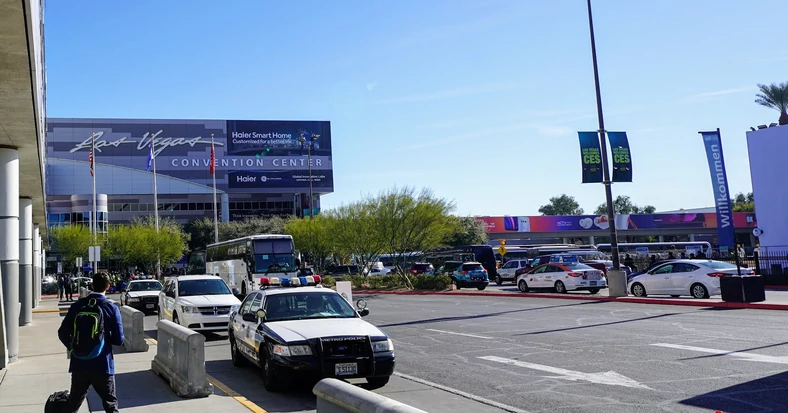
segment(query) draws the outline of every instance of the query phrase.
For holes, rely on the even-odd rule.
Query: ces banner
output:
[[[735,236],[733,214],[729,191],[721,141],[719,130],[708,132],[700,132],[703,138],[709,166],[716,209],[719,246],[735,246]]]
[[[607,133],[613,159],[612,176],[612,182],[632,182],[632,170],[631,155],[626,132],[609,132]]]
[[[599,134],[596,132],[578,132],[581,152],[582,172],[582,183],[603,183],[601,152],[599,141]]]

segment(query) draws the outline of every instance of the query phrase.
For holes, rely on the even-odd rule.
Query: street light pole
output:
[[[592,56],[593,64],[597,107],[599,128],[599,135],[602,161],[603,183],[605,187],[605,192],[611,242],[611,250],[613,266],[614,270],[620,270],[620,264],[614,208],[612,193],[612,184],[610,179],[610,175],[608,161],[606,139],[606,132],[604,122],[598,68],[592,12],[591,5],[591,0],[587,0],[587,4]]]

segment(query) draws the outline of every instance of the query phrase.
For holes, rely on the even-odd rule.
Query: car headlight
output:
[[[276,355],[288,357],[291,356],[307,356],[312,354],[311,348],[307,345],[296,345],[292,346],[278,345],[273,345],[273,353]]]
[[[389,339],[385,341],[381,341],[373,342],[372,344],[373,348],[373,352],[385,352],[392,351],[394,350],[393,343],[390,338]]]
[[[130,303],[135,303],[140,301],[140,298],[134,297],[130,297],[126,300]]]
[[[195,306],[182,306],[182,311],[185,313],[199,313],[199,308]]]
[[[232,305],[231,308],[231,312],[234,312],[239,310],[240,309],[240,305]]]

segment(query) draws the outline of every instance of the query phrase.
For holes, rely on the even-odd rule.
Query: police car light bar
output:
[[[287,287],[310,286],[319,285],[323,279],[319,276],[315,275],[316,276],[298,277],[262,277],[259,284],[261,289],[271,287]]]

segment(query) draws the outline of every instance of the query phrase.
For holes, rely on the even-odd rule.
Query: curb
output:
[[[657,299],[625,297],[584,296],[580,295],[546,295],[530,293],[509,294],[503,293],[477,293],[418,291],[382,291],[361,290],[352,292],[355,294],[364,295],[431,295],[454,296],[467,296],[523,298],[559,299],[576,300],[618,302],[643,304],[685,306],[718,308],[741,309],[754,309],[767,310],[788,311],[788,304],[749,303],[727,302],[717,302],[683,301],[667,299]]]

